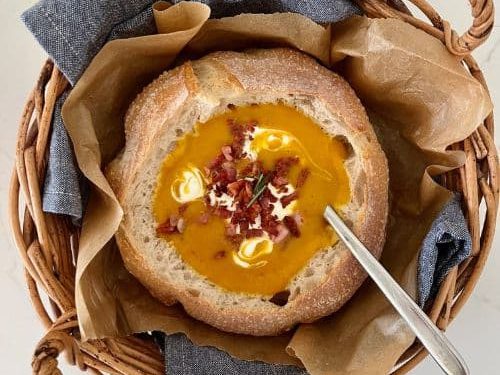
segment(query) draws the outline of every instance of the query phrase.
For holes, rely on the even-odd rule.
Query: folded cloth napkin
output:
[[[153,0],[136,0],[132,1],[120,0],[84,1],[70,0],[44,0],[25,11],[21,17],[28,28],[73,86],[94,57],[108,40],[152,34],[156,32],[152,11]],[[47,169],[43,195],[43,210],[47,212],[70,215],[77,222],[82,218],[87,184],[79,172],[74,161],[73,151],[61,117],[61,108],[68,94],[64,94],[57,100],[53,117],[53,130],[51,136]]]
[[[92,59],[108,40],[151,34],[156,32],[151,10],[152,0],[42,0],[24,13],[22,19],[38,41],[65,75],[71,84],[75,84]],[[449,270],[470,254],[471,243],[466,224],[457,197],[446,206],[433,225],[423,244],[418,268],[419,298],[421,305],[434,296],[440,283]],[[71,215],[75,219],[82,218],[84,206],[81,199],[84,194],[80,173],[75,165],[72,148],[61,117],[61,108],[67,95],[63,95],[58,101],[54,113],[52,134],[50,144],[48,168],[44,187],[43,208],[47,212]],[[305,370],[290,366],[272,365],[259,362],[248,362],[235,359],[223,352],[211,347],[198,347],[182,334],[164,336],[162,345],[165,354],[166,374],[205,374],[235,374],[281,374],[285,375],[306,374]],[[201,0],[212,8],[212,17],[230,16],[241,13],[299,12],[320,23],[336,22],[361,11],[348,0]]]
[[[449,200],[433,223],[423,242],[419,256],[418,264],[417,281],[419,294],[418,298],[420,306],[425,306],[426,302],[435,297],[439,289],[441,283],[451,269],[470,256],[472,248],[472,243],[471,238],[460,204],[460,195],[456,194]]]

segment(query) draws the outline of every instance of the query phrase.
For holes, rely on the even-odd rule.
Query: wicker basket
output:
[[[81,342],[74,299],[75,275],[75,259],[77,258],[79,231],[67,218],[42,212],[41,199],[41,185],[45,175],[48,139],[55,102],[67,85],[67,81],[50,60],[43,67],[37,83],[29,97],[22,117],[17,141],[16,160],[10,187],[10,212],[13,235],[24,263],[26,282],[32,303],[47,332],[36,348],[32,362],[33,374],[62,374],[57,368],[57,355],[64,351],[70,363],[96,374],[164,374],[164,367],[160,353],[148,335]],[[478,280],[490,252],[495,228],[499,194],[498,159],[493,139],[493,115],[489,116],[469,138],[452,146],[453,149],[466,151],[466,162],[464,166],[443,176],[440,182],[449,189],[462,192],[464,198],[463,207],[473,242],[473,255],[453,269],[445,279],[433,304],[427,312],[433,322],[443,330],[451,323],[468,299]],[[368,16],[401,19],[423,30],[442,41],[451,53],[461,57],[473,76],[486,87],[486,82],[477,64],[470,54],[473,49],[485,41],[492,29],[493,21],[493,0],[469,0],[472,7],[473,26],[460,37],[425,0],[411,0],[427,17],[431,23],[412,17],[407,7],[398,0],[356,0]],[[400,358],[393,373],[406,374],[428,354],[416,341]],[[484,223],[480,223],[479,206],[484,200],[486,212]]]

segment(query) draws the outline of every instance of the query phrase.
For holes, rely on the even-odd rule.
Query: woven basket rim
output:
[[[25,268],[25,276],[31,302],[47,332],[38,344],[33,357],[32,366],[34,374],[59,374],[57,356],[65,350],[69,362],[83,370],[88,369],[95,374],[164,374],[164,367],[160,352],[150,338],[141,335],[83,342],[80,338],[74,298],[75,266],[74,261],[77,257],[79,232],[66,217],[42,212],[41,187],[44,180],[52,115],[56,101],[68,85],[67,81],[50,59],[43,66],[38,80],[28,99],[20,122],[16,150],[16,161],[11,180],[9,198],[9,210],[12,232]],[[473,242],[473,255],[454,268],[445,279],[434,302],[427,312],[432,321],[443,330],[453,321],[470,296],[483,269],[491,249],[495,229],[499,196],[499,167],[497,150],[493,140],[493,114],[491,113],[472,135],[451,147],[455,150],[464,150],[466,157],[465,165],[442,176],[442,185],[463,194],[463,207]],[[492,29],[494,10],[492,0],[470,0],[473,23],[460,37],[426,0],[410,0],[429,19],[430,23],[414,18],[402,0],[354,0],[369,17],[401,19],[426,32],[443,42],[451,53],[459,56],[472,75],[487,89],[487,84],[478,65],[470,53],[487,39]],[[428,353],[416,341],[400,358],[392,373],[405,374],[417,365]],[[479,208],[483,201],[486,209],[484,220],[480,221]],[[42,294],[48,295],[48,303],[42,302]]]

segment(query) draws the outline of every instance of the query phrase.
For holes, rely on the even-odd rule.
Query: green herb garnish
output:
[[[260,173],[256,183],[253,189],[253,194],[252,198],[249,202],[246,207],[248,208],[253,205],[252,204],[256,202],[257,200],[262,194],[266,188],[267,184],[266,178],[263,173]]]

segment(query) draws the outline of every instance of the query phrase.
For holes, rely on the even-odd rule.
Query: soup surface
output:
[[[158,225],[157,234],[173,244],[183,260],[214,283],[228,290],[252,294],[272,295],[285,289],[290,281],[317,251],[336,243],[337,237],[322,218],[326,204],[339,208],[350,200],[349,180],[344,165],[347,152],[345,145],[339,140],[329,136],[312,120],[295,109],[284,105],[261,104],[242,107],[233,107],[225,113],[195,126],[194,130],[181,138],[174,149],[164,160],[159,173],[153,201],[153,212]]]

